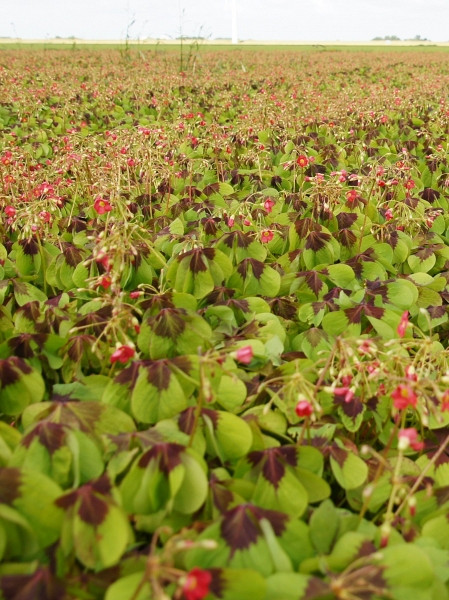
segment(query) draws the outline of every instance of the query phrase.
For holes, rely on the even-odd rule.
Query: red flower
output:
[[[46,211],[42,211],[39,213],[39,217],[46,223],[49,223],[51,220],[51,216],[50,212]]]
[[[393,404],[396,409],[401,410],[405,409],[409,406],[415,408],[417,404],[417,396],[414,391],[412,387],[408,385],[401,384],[396,387],[396,389],[392,392],[391,396],[393,400]]]
[[[98,281],[97,287],[104,287],[102,288],[107,289],[111,286],[112,282],[111,277],[107,275],[103,276],[99,282]]]
[[[100,197],[97,197],[94,202],[94,210],[100,215],[104,214],[104,213],[112,211],[112,207],[109,201]]]
[[[308,158],[304,155],[299,155],[296,161],[296,163],[302,168],[304,168],[308,166],[309,162]]]
[[[253,351],[252,347],[250,345],[239,348],[235,354],[237,361],[243,364],[249,364],[251,361],[253,357]]]
[[[271,213],[272,212],[272,208],[275,204],[275,202],[271,199],[273,198],[267,198],[264,203],[264,207],[267,213]]]
[[[111,355],[110,360],[111,363],[119,362],[125,364],[129,360],[134,357],[135,353],[135,349],[129,346],[123,345],[118,347],[116,351]]]
[[[309,417],[313,412],[313,408],[310,402],[306,400],[299,400],[295,408],[295,411],[298,417]]]
[[[442,399],[441,410],[443,412],[449,412],[449,390],[446,390],[443,395]]]
[[[406,428],[399,430],[398,434],[399,442],[399,449],[406,450],[409,446],[414,450],[419,451],[424,448],[424,442],[418,440],[418,434],[415,428]]]
[[[351,205],[356,202],[358,198],[358,194],[356,190],[350,190],[346,193],[346,197],[348,205]]]
[[[4,211],[7,216],[12,218],[15,217],[16,213],[16,209],[13,206],[9,205],[5,207]]]
[[[409,323],[408,315],[409,315],[408,311],[404,311],[401,317],[400,323],[399,324],[397,328],[397,332],[400,338],[403,338],[406,332],[407,327]]]
[[[187,574],[182,590],[185,600],[201,600],[207,596],[209,592],[209,587],[212,580],[211,572],[195,567]]]
[[[267,243],[271,241],[273,239],[274,235],[273,231],[269,230],[264,230],[266,231],[262,231],[261,235],[261,239],[262,243]]]
[[[110,271],[111,267],[109,260],[109,258],[107,254],[101,254],[97,256],[96,261],[97,263],[102,265],[106,271]]]

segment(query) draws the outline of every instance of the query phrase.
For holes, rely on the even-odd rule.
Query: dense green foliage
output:
[[[0,228],[0,597],[7,599],[84,600],[214,599],[245,600],[393,599],[442,600],[449,598],[449,210],[449,64],[445,52],[398,52],[296,51],[265,53],[196,50],[184,55],[182,73],[178,54],[161,51],[4,50],[0,55]]]

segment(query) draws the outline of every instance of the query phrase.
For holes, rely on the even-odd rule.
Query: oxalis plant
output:
[[[4,95],[0,110],[0,412],[0,596],[6,600],[164,600],[333,600],[443,600],[449,597],[449,325],[448,108],[446,102],[449,68],[444,51],[247,51],[202,50],[202,63],[180,74],[177,53],[142,47],[123,62],[119,49],[87,51],[4,50],[0,73]]]

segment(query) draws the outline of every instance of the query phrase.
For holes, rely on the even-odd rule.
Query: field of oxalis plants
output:
[[[230,50],[202,48],[195,54],[163,49],[3,49],[0,54],[0,597],[6,600],[448,600],[449,591],[449,55],[446,50]]]

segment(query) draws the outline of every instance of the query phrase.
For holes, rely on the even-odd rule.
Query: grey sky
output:
[[[74,36],[86,39],[125,39],[127,32],[132,39],[175,37],[181,35],[217,38],[231,36],[231,0],[9,0],[3,10],[0,25],[0,37],[20,37],[24,39],[39,39]],[[365,41],[377,36],[396,35],[402,39],[418,36],[436,41],[449,41],[449,0],[237,0],[239,39],[270,40],[320,40]]]

